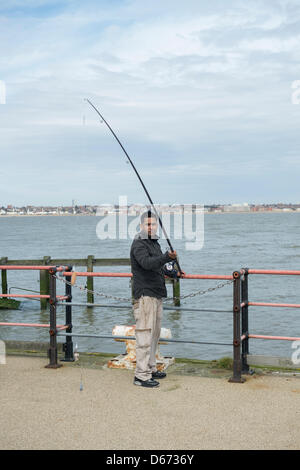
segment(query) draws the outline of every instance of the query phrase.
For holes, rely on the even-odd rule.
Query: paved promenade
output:
[[[215,449],[300,449],[300,378],[293,376],[256,375],[249,377],[244,384],[229,383],[226,377],[213,378],[190,374],[184,375],[170,371],[167,378],[162,380],[159,388],[151,390],[133,386],[133,371],[80,367],[68,364],[56,370],[44,369],[48,359],[16,356],[7,356],[7,365],[0,365],[0,414],[1,418],[0,435],[0,449],[107,449],[122,450],[126,449],[171,450]],[[82,375],[83,391],[79,390]]]

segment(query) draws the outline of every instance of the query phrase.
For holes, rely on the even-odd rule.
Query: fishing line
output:
[[[78,364],[80,368],[80,388],[79,386],[80,391],[83,391],[83,373],[82,366],[79,353],[78,350],[78,345],[76,342],[74,352],[74,360],[79,363]]]
[[[171,251],[174,252],[174,250],[167,233],[164,227],[161,219],[156,209],[148,191],[144,184],[144,183],[135,166],[123,145],[111,127],[99,111],[90,100],[86,98],[85,99],[96,112],[100,117],[102,122],[106,124],[106,125],[113,135],[119,144],[125,154],[127,158],[127,163],[130,163],[140,182],[144,190],[152,208],[159,222],[161,228]],[[178,268],[179,272],[182,273],[179,263],[176,257],[176,261]]]

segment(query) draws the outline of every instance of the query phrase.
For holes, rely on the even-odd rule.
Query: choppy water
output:
[[[179,255],[182,267],[187,273],[220,274],[230,274],[241,267],[273,269],[300,269],[300,213],[239,213],[233,214],[205,214],[204,247],[198,251],[186,251],[185,240],[172,240]],[[84,258],[88,255],[106,258],[129,257],[131,240],[98,240],[95,230],[100,218],[92,216],[73,216],[69,217],[0,217],[0,256],[6,256],[11,259],[37,259],[47,255],[53,258]],[[232,313],[209,313],[164,311],[163,326],[171,329],[173,338],[190,340],[232,342]],[[258,334],[292,336],[300,336],[300,309],[255,307],[249,307],[249,331]],[[249,280],[249,300],[254,301],[300,303],[300,278],[295,276],[278,276],[252,275]],[[73,307],[74,332],[110,335],[115,324],[133,324],[134,320],[130,309],[95,308]],[[232,348],[227,346],[195,345],[178,343],[160,347],[163,354],[194,358],[213,359],[232,354]],[[211,293],[182,301],[182,306],[196,308],[232,309],[232,286],[230,285]],[[49,311],[41,311],[39,302],[31,300],[22,302],[20,311],[0,310],[1,321],[16,322],[49,322]],[[254,340],[250,340],[250,352],[254,354],[264,354],[290,357],[293,351],[290,342]],[[107,294],[130,298],[129,279],[109,278],[97,278],[93,289]],[[42,329],[1,327],[0,336],[3,340],[11,339],[48,341],[48,332]],[[79,338],[74,340],[78,345],[79,350],[102,351],[118,353],[125,352],[124,344],[106,339],[95,339]],[[21,293],[13,288],[18,287],[39,290],[39,273],[9,271],[7,281],[13,293]],[[209,280],[181,280],[181,295],[214,286],[223,281]],[[116,267],[94,268],[100,271],[128,272],[130,267]],[[73,301],[86,302],[85,294],[74,288]],[[58,323],[64,323],[64,312],[61,306],[58,312]],[[165,240],[161,240],[162,250],[168,249]],[[63,293],[64,285],[58,284],[58,293]],[[86,281],[80,277],[77,282],[82,286]],[[102,297],[95,297],[96,302],[103,303]]]

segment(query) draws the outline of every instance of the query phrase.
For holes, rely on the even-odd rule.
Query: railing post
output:
[[[74,362],[73,345],[73,341],[72,336],[66,336],[66,341],[63,345],[63,351],[65,352],[65,356],[63,360],[65,362]],[[66,329],[66,333],[72,333],[72,305],[66,305],[65,310],[65,324],[70,326]],[[67,297],[66,302],[72,302],[72,291],[71,278],[65,279],[68,281],[65,285],[65,296]],[[72,271],[72,266],[68,266],[65,271]]]
[[[133,305],[134,301],[133,286],[134,282],[133,281],[133,277],[131,277],[129,282],[131,294],[131,302]]]
[[[173,295],[173,304],[176,306],[180,306],[180,278],[174,279],[176,278],[172,279]],[[179,263],[179,259],[177,256],[178,261]]]
[[[7,270],[3,270],[2,268],[1,272],[1,276],[2,290],[2,294],[7,294],[8,292],[7,274]],[[2,265],[7,264],[7,262],[8,258],[6,257],[2,258],[1,258],[0,262]]]
[[[241,310],[242,320],[242,335],[244,338],[242,342],[242,373],[249,374],[249,367],[247,363],[247,356],[249,353],[249,343],[248,334],[249,334],[248,319],[248,268],[244,268],[243,273],[241,279],[241,300],[242,306]]]
[[[93,272],[94,255],[89,255],[87,259],[87,272]],[[88,291],[93,291],[94,289],[94,279],[91,275],[90,277],[87,277],[87,287]],[[87,303],[94,303],[94,294],[91,292],[87,292]]]
[[[40,295],[49,295],[49,274],[48,270],[40,270]],[[40,306],[42,310],[46,309],[47,307],[48,300],[46,299],[40,299]],[[46,265],[50,263],[51,257],[47,256],[43,256],[43,265]]]
[[[57,344],[56,313],[56,305],[57,301],[56,294],[56,277],[54,276],[56,269],[49,270],[50,280],[49,284],[50,292],[50,297],[49,301],[50,307],[50,327],[49,331],[50,339],[50,347],[48,351],[49,364],[44,367],[48,368],[57,368],[62,366],[57,363]]]
[[[176,306],[180,306],[180,280],[178,279],[174,279],[172,280],[173,290],[173,304]]]
[[[229,380],[229,382],[242,383],[246,380],[241,377],[241,329],[240,314],[241,310],[240,273],[239,271],[235,271],[233,274],[234,283],[233,281],[233,376]]]

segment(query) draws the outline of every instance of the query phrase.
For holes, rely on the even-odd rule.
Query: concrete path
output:
[[[44,358],[20,357],[7,356],[7,365],[0,365],[1,420],[0,433],[0,449],[57,449],[168,450],[229,449],[300,449],[300,378],[293,376],[250,376],[244,384],[228,383],[227,377],[215,378],[170,373],[166,379],[162,380],[159,388],[150,390],[133,385],[133,372],[126,370],[83,368],[82,373],[83,390],[80,391],[81,369],[67,364],[56,370],[44,369],[48,361]]]

